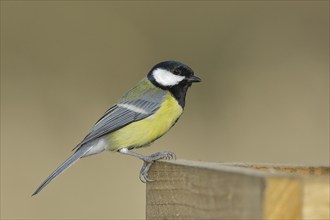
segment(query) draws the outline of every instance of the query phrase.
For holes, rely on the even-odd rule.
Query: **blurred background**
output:
[[[189,91],[184,115],[173,129],[150,147],[137,151],[143,154],[149,154],[157,151],[172,150],[182,159],[217,162],[252,162],[329,164],[329,1],[206,1],[156,2],[140,1],[1,1],[1,219],[141,219],[145,217],[145,186],[137,179],[142,162],[130,157],[108,152],[81,160],[53,182],[35,197],[31,197],[32,193],[47,176],[72,153],[71,149],[81,140],[100,116],[125,92],[146,75],[150,68],[158,62],[166,60],[179,60],[191,66],[204,82],[194,85]]]

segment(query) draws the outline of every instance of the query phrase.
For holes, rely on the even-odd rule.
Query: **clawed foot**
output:
[[[176,155],[173,152],[169,151],[164,151],[162,152],[158,152],[144,158],[144,162],[142,168],[141,168],[139,177],[142,182],[144,183],[148,182],[152,182],[154,180],[149,179],[148,176],[148,172],[153,162],[162,159],[169,160],[174,159],[174,160],[176,159]]]

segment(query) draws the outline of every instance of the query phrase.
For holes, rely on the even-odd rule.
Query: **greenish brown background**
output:
[[[32,192],[58,165],[71,155],[71,150],[84,136],[95,122],[109,106],[146,74],[153,65],[164,60],[179,60],[191,66],[204,82],[194,85],[189,91],[185,113],[176,126],[166,135],[149,148],[138,150],[144,154],[165,150],[173,150],[179,158],[194,160],[222,162],[318,163],[329,164],[329,1],[323,1],[191,1],[171,2],[125,1],[1,1],[1,219],[32,219],[110,219],[145,218],[145,186],[137,179],[141,162],[133,158],[108,152],[81,160],[53,182],[35,197],[31,197]]]

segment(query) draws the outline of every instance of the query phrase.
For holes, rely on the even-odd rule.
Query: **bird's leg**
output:
[[[154,181],[148,178],[148,172],[150,168],[153,163],[153,161],[151,162],[146,162],[144,161],[140,171],[139,177],[141,181],[141,182],[145,183],[148,182],[152,182]]]
[[[153,162],[162,159],[176,159],[176,155],[173,152],[169,151],[158,152],[150,155],[149,156],[145,156],[129,150],[126,148],[121,148],[119,151],[120,153],[136,157],[144,161],[142,168],[141,168],[139,177],[142,182],[144,183],[148,182],[152,182],[154,180],[149,179],[148,176],[148,172]]]

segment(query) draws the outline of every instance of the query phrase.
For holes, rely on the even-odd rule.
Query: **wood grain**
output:
[[[329,167],[323,166],[315,166],[301,165],[244,164],[240,163],[227,164],[179,160],[170,162],[164,161],[156,162],[152,167],[149,173],[150,178],[156,181],[147,184],[147,190],[146,219],[153,219],[314,219],[326,219],[329,215],[329,201],[328,197],[329,191],[329,178]]]

